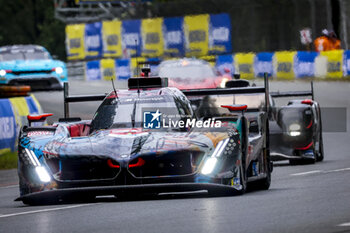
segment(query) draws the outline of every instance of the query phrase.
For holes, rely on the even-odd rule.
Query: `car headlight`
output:
[[[301,127],[300,124],[293,123],[295,124],[291,124],[289,127],[289,135],[292,136],[298,136],[302,133],[300,131]]]
[[[39,166],[35,168],[35,170],[38,176],[41,181],[47,183],[45,182],[50,182],[51,180],[51,178],[49,174],[45,168],[41,166]]]
[[[5,71],[7,70],[1,69],[0,72],[0,76],[5,76],[7,72]]]
[[[206,160],[204,165],[201,171],[202,174],[207,175],[211,173],[214,169],[217,162],[217,158],[215,157],[211,157]]]
[[[63,68],[61,67],[57,67],[56,66],[55,71],[57,74],[62,74],[63,72]]]
[[[39,161],[35,155],[33,151],[26,148],[25,147],[25,152],[26,154],[33,166],[35,166],[35,171],[39,178],[41,182],[42,182],[46,183],[51,181],[51,178],[49,174],[45,168],[46,167],[41,166],[40,162]]]

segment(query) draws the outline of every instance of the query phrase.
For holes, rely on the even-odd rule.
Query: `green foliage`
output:
[[[17,163],[18,161],[17,154],[13,152],[5,152],[4,154],[0,155],[0,169],[8,169],[17,168]]]
[[[64,42],[65,36],[65,24],[54,18],[54,3],[50,0],[29,0],[25,1],[21,0],[0,0],[1,11],[0,18],[0,46],[18,44],[36,44],[44,46],[51,54],[56,55],[62,60],[65,60],[65,46]]]

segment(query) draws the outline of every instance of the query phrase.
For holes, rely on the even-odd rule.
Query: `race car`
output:
[[[51,126],[41,127],[26,126],[21,129],[18,146],[18,170],[20,189],[20,197],[16,199],[28,204],[40,204],[77,198],[81,200],[86,198],[90,200],[102,195],[131,196],[141,193],[159,193],[168,192],[206,190],[212,195],[241,194],[249,187],[268,189],[270,185],[272,166],[269,154],[268,123],[267,113],[264,108],[251,109],[245,105],[226,105],[212,106],[211,115],[200,118],[196,117],[187,96],[194,96],[205,100],[212,96],[225,98],[243,94],[254,93],[262,97],[267,96],[267,89],[263,87],[235,88],[181,91],[176,88],[166,87],[167,80],[159,78],[132,78],[128,80],[129,90],[114,90],[109,95],[81,96],[68,96],[68,83],[65,84],[65,118]],[[69,102],[103,100],[91,121],[84,121],[74,118],[69,118]],[[50,115],[27,116],[31,123],[42,121]],[[253,127],[249,126],[249,122],[256,122]]]
[[[227,81],[232,79],[230,73],[220,74],[207,62],[203,60],[192,58],[183,58],[181,59],[177,59],[164,61],[160,63],[156,72],[155,71],[155,75],[162,77],[167,77],[169,80],[169,86],[176,87],[181,90],[186,89],[213,88],[224,88]]]
[[[14,45],[12,46],[6,46],[0,47],[0,84],[15,85],[27,85],[31,86],[31,90],[63,90],[63,82],[67,82],[67,70],[64,62],[58,60],[54,60],[49,53],[44,47],[36,45]]]
[[[271,155],[271,159],[275,161],[284,160],[288,159],[291,165],[312,163],[324,160],[324,153],[322,131],[321,110],[318,102],[314,101],[313,84],[311,82],[311,91],[305,91],[275,92],[270,92],[269,100],[270,106],[269,111],[270,145]],[[231,80],[226,83],[226,87],[249,87],[251,83],[247,80],[239,79],[238,75],[236,80]],[[289,98],[291,97],[302,97],[305,99],[293,99],[288,101],[287,105],[283,106],[276,106],[276,98]],[[251,98],[248,100],[243,100],[248,104],[259,104],[260,100],[257,98]],[[306,97],[311,97],[311,99],[307,99]],[[240,102],[235,101],[236,104]]]
[[[271,155],[273,160],[280,160],[289,159],[290,164],[294,165],[298,164],[313,163],[319,161],[323,161],[324,157],[324,153],[322,131],[321,111],[319,103],[314,100],[313,85],[311,82],[311,91],[278,92],[271,92],[272,99],[279,98],[302,97],[305,99],[297,99],[289,100],[286,106],[276,106],[274,100],[271,101],[273,104],[271,109],[270,120]],[[312,99],[304,98],[310,95]]]

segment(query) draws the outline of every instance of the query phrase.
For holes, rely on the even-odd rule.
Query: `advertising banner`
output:
[[[161,56],[163,55],[164,47],[163,33],[162,32],[163,18],[151,18],[149,19],[143,19],[142,22],[141,26],[142,34],[142,40],[143,44],[142,49],[142,56],[147,57],[156,57]]]
[[[236,71],[240,74],[242,79],[253,79],[254,77],[254,71],[253,67],[255,55],[254,53],[236,53],[234,59],[235,63],[235,67]]]
[[[349,76],[350,74],[350,50],[346,50],[345,52],[344,50],[344,74],[345,76]]]
[[[125,56],[128,57],[134,57],[139,56],[141,55],[142,47],[143,41],[142,43],[141,30],[141,20],[125,20],[123,21],[122,22],[122,41],[123,51],[125,48]]]
[[[68,60],[75,60],[84,59],[85,57],[84,41],[85,29],[85,24],[74,24],[72,25],[67,25],[65,31],[66,29],[66,46],[67,56]]]
[[[10,102],[9,99],[0,99],[0,150],[9,149],[13,151],[15,150],[15,144],[17,136],[16,131],[16,124],[15,115]]]
[[[264,73],[268,73],[269,78],[273,73],[273,57],[274,53],[266,52],[256,53],[254,64],[254,71],[255,77],[264,77]]]
[[[323,56],[327,57],[328,62],[327,63],[327,77],[332,78],[341,78],[343,75],[343,50],[332,50],[330,51],[324,51],[320,52],[320,55]]]
[[[184,33],[183,29],[184,19],[183,17],[172,17],[170,18],[164,18],[163,22],[163,26],[164,48],[164,55],[169,56],[179,57],[184,56],[185,52],[184,51]]]
[[[294,71],[297,78],[306,77],[314,77],[315,75],[315,59],[318,55],[318,53],[316,52],[310,52],[302,51],[298,51],[296,56],[295,58]]]
[[[101,80],[100,62],[101,61],[88,61],[90,62],[86,62],[86,73],[85,71],[86,76],[86,80],[90,81],[97,80]]]
[[[115,20],[113,21],[103,21],[102,24],[102,29],[103,49],[103,57],[122,57],[123,53],[122,48],[121,31],[121,27],[122,23],[123,22]]]
[[[209,36],[209,18],[210,18],[208,14],[201,14],[203,15],[187,16],[184,17],[184,30],[185,40],[186,56],[203,56],[208,54]]]
[[[222,75],[227,74],[232,76],[235,72],[234,63],[233,55],[218,55],[216,61],[216,68],[220,73]]]
[[[116,67],[116,76],[118,80],[126,80],[130,78],[131,76],[131,70],[130,63],[130,59],[118,59],[115,61]]]
[[[295,51],[282,51],[278,52],[275,52],[274,59],[274,72],[277,78],[282,79],[294,79],[295,76],[294,71],[294,61],[296,53]]]
[[[39,102],[37,100],[34,95],[30,95],[32,96],[24,97],[27,103],[28,109],[30,114],[41,114],[42,112]]]
[[[100,61],[100,65],[101,69],[102,77],[104,80],[115,80],[116,78],[116,73],[115,60],[113,59],[103,59],[101,60]]]
[[[85,27],[85,54],[86,58],[97,58],[102,56],[102,23],[100,22],[96,22],[94,23],[86,24]]]
[[[209,53],[212,54],[221,54],[230,53],[232,52],[231,37],[231,23],[230,16],[227,14],[213,14],[215,15],[210,15],[209,34]]]

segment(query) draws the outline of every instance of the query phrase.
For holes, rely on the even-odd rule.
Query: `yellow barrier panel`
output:
[[[274,59],[274,66],[276,77],[279,79],[294,79],[295,77],[294,68],[293,70],[294,64],[294,59],[297,52],[295,51],[282,51],[278,52],[275,52]]]
[[[66,43],[68,60],[85,59],[84,42],[85,24],[75,24],[73,25],[67,25],[66,28]]]
[[[211,66],[215,67],[216,61],[216,56],[214,55],[209,55],[200,57],[198,58],[206,61],[209,62]]]
[[[155,57],[162,56],[164,51],[164,42],[162,30],[163,20],[163,18],[151,18],[149,19],[143,19],[141,23],[141,32],[143,44],[143,47],[142,56],[149,57]]]
[[[237,53],[234,58],[235,68],[236,71],[240,74],[242,79],[253,79],[254,77],[254,67],[253,69],[255,54],[253,53]]]
[[[24,97],[15,97],[9,99],[11,103],[12,107],[14,111],[15,118],[18,129],[27,123],[27,115],[29,115],[29,109],[27,103],[27,102]]]
[[[322,56],[327,57],[328,62],[327,63],[327,77],[332,78],[342,78],[343,76],[343,69],[342,71],[343,63],[343,50],[333,50],[331,51],[323,51],[319,54]]]
[[[142,65],[139,65],[140,69],[138,71],[137,68],[137,64],[141,62],[146,62],[147,59],[143,57],[139,57],[135,58],[136,57],[132,58],[131,59],[131,63],[132,77],[139,77],[140,75]]]
[[[109,80],[113,79],[114,80],[116,79],[115,64],[115,60],[113,59],[102,59],[100,62],[101,67],[102,71],[102,78],[105,80]]]
[[[123,53],[122,49],[121,36],[121,28],[122,22],[120,21],[115,20],[113,21],[103,21],[102,24],[102,28],[103,48],[103,56],[106,57],[122,57]]]
[[[208,32],[209,28],[209,18],[210,20],[209,14],[201,14],[203,15],[189,16],[184,16],[184,28],[185,40],[186,52],[186,56],[203,56],[208,54],[209,46]]]

